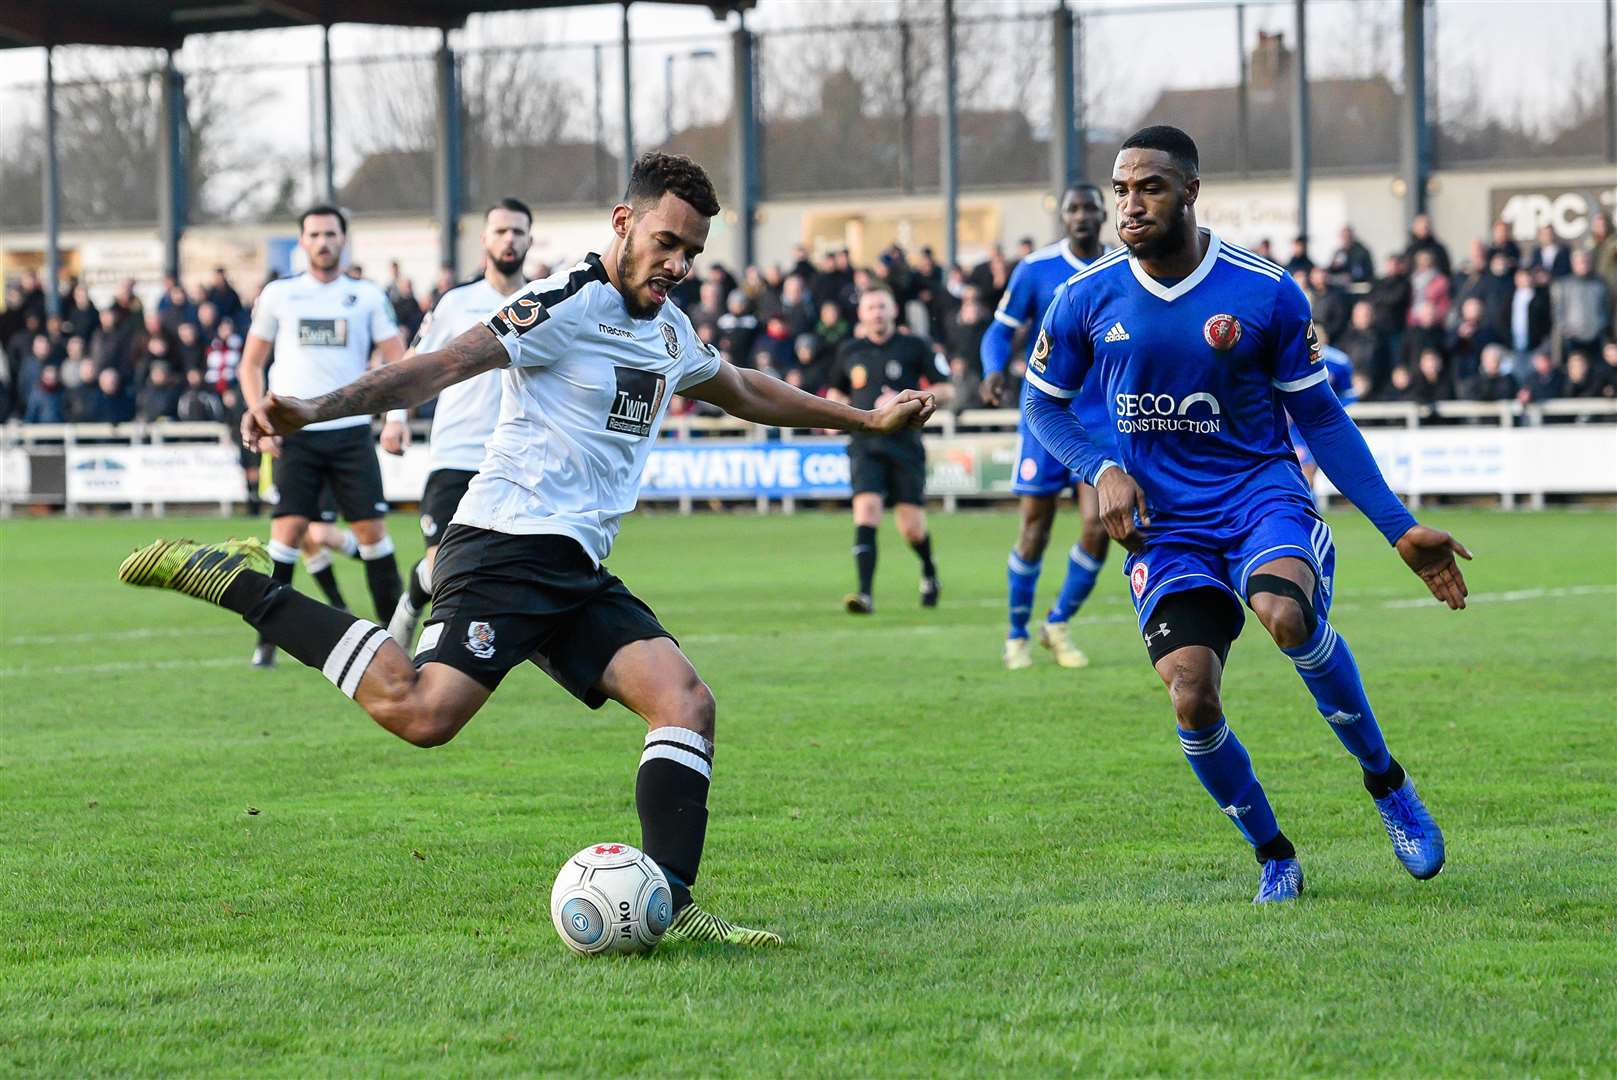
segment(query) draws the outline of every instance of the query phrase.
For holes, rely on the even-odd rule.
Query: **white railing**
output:
[[[1617,399],[1572,399],[1525,405],[1518,402],[1365,403],[1350,407],[1391,485],[1414,505],[1432,495],[1490,495],[1508,508],[1522,496],[1535,508],[1550,494],[1617,495]],[[0,428],[0,514],[12,514],[17,506],[60,506],[71,514],[93,505],[129,507],[134,514],[161,514],[171,505],[214,507],[229,514],[245,497],[236,432],[224,423],[158,423],[33,425],[11,422]],[[928,488],[952,511],[961,499],[1007,499],[1018,417],[1015,409],[970,409],[959,414],[939,413],[925,434],[935,467]],[[666,447],[717,448],[723,439],[752,446],[817,443],[824,454],[824,433],[766,428],[730,417],[683,415],[667,419],[660,440]],[[427,421],[416,423],[417,444],[404,459],[380,455],[389,498],[413,502],[425,477]],[[796,507],[793,495],[777,490],[772,494],[745,495],[763,512],[775,504],[789,512]],[[708,497],[647,490],[644,498],[673,500],[685,512]],[[1322,499],[1337,494],[1323,477],[1316,485]],[[801,497],[831,497],[803,491]]]

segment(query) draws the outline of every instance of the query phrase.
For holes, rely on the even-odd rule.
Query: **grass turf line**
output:
[[[211,539],[262,532],[264,522],[8,521],[0,528],[0,1072],[24,1075],[219,1075],[818,1074],[1608,1074],[1615,1070],[1617,742],[1617,519],[1606,513],[1433,512],[1476,551],[1472,592],[1499,597],[1456,615],[1417,600],[1422,588],[1361,518],[1332,516],[1339,547],[1336,624],[1355,649],[1383,726],[1449,835],[1449,866],[1434,883],[1414,883],[1394,862],[1355,767],[1254,620],[1232,651],[1225,705],[1303,858],[1310,892],[1288,911],[1253,910],[1256,864],[1183,764],[1166,699],[1137,640],[1116,550],[1074,632],[1094,666],[1002,671],[1004,557],[1016,527],[1008,512],[933,518],[946,599],[934,613],[917,608],[914,557],[885,524],[873,620],[853,621],[837,605],[852,576],[846,515],[632,517],[610,564],[680,637],[720,702],[712,826],[698,895],[716,912],[784,932],[788,948],[767,954],[683,947],[628,961],[581,961],[556,941],[545,906],[553,872],[586,842],[637,837],[631,792],[640,725],[615,705],[590,714],[536,671],[518,670],[457,741],[427,753],[398,742],[290,657],[272,674],[248,670],[251,629],[190,599],[119,587],[113,573],[127,550],[159,533]],[[1062,512],[1040,586],[1040,605],[1053,598],[1075,516]],[[337,561],[349,603],[370,615],[359,565]],[[397,518],[402,566],[414,559],[412,521]]]

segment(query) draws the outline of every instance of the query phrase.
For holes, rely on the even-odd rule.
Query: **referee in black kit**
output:
[[[855,530],[854,554],[858,577],[858,589],[843,599],[847,612],[867,615],[873,611],[872,588],[877,556],[877,531],[885,501],[892,501],[897,528],[921,561],[920,601],[923,607],[936,607],[940,590],[925,513],[925,452],[919,430],[907,430],[889,435],[853,435],[849,444]],[[856,334],[841,345],[829,380],[833,396],[861,409],[874,409],[904,390],[929,390],[942,408],[953,396],[947,365],[924,336],[898,331],[896,298],[886,284],[875,284],[859,296]]]

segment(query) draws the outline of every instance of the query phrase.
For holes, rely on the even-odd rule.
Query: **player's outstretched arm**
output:
[[[1464,608],[1468,590],[1455,557],[1470,559],[1471,553],[1448,533],[1419,524],[1386,483],[1364,439],[1327,382],[1321,381],[1301,390],[1284,394],[1285,407],[1306,439],[1320,467],[1342,493],[1377,527],[1436,598],[1454,609]]]
[[[244,443],[252,450],[269,437],[291,433],[313,423],[349,416],[371,414],[395,408],[409,408],[432,398],[447,387],[486,371],[506,366],[510,356],[487,326],[477,325],[439,349],[375,368],[351,383],[328,394],[309,400],[269,394],[251,409],[243,424]]]
[[[935,396],[923,391],[905,390],[877,409],[867,411],[804,392],[782,381],[754,370],[738,368],[723,361],[714,377],[682,391],[682,395],[715,405],[731,415],[754,423],[784,427],[827,428],[852,432],[888,434],[907,428],[921,428],[936,410]]]

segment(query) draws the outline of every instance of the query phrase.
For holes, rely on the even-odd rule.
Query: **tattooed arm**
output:
[[[354,381],[330,393],[308,400],[269,394],[251,409],[243,424],[243,444],[254,451],[282,434],[292,433],[312,423],[356,415],[373,414],[395,408],[408,408],[431,399],[446,387],[510,363],[505,348],[488,328],[478,324],[436,351],[417,355],[373,369]]]

